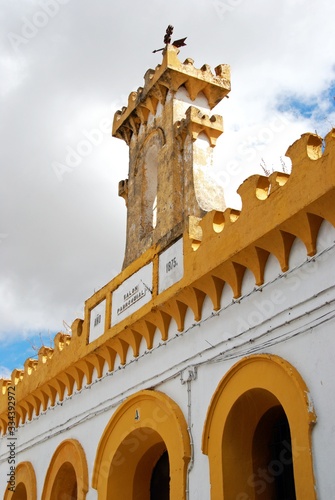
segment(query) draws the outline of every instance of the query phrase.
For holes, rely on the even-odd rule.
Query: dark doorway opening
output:
[[[170,486],[169,488],[170,478],[169,459],[167,451],[165,451],[158,460],[154,466],[151,478],[150,487],[150,500],[170,500]]]

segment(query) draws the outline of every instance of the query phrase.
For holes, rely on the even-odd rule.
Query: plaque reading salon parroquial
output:
[[[142,268],[126,280],[113,292],[112,301],[112,325],[116,324],[127,317],[135,311],[151,300],[153,264],[151,263]]]
[[[182,238],[172,245],[159,256],[159,293],[165,290],[180,280],[183,276],[184,271],[183,268],[183,240]]]

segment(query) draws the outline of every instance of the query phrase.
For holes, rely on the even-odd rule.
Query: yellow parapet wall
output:
[[[117,353],[124,364],[129,347],[137,357],[140,340],[144,337],[147,347],[151,348],[154,334],[157,328],[163,341],[169,337],[169,326],[172,318],[176,321],[179,330],[183,330],[186,311],[189,307],[198,321],[201,317],[203,301],[206,295],[210,296],[215,310],[219,309],[222,290],[226,283],[231,287],[235,298],[240,296],[242,279],[246,269],[252,270],[256,285],[262,285],[264,267],[270,253],[277,257],[283,271],[288,270],[290,249],[295,238],[302,240],[310,257],[315,253],[317,233],[324,219],[335,225],[335,130],[326,136],[326,148],[322,154],[321,147],[322,139],[313,134],[305,134],[289,148],[288,153],[292,161],[292,172],[290,176],[275,172],[270,177],[252,176],[243,183],[239,189],[243,204],[241,213],[228,209],[223,213],[215,211],[208,213],[199,223],[198,240],[191,239],[185,230],[183,237],[184,272],[182,278],[160,294],[158,292],[158,261],[160,250],[159,244],[152,247],[123,271],[118,276],[87,300],[84,320],[77,319],[72,326],[72,336],[60,333],[55,336],[54,349],[41,347],[37,360],[27,360],[23,370],[13,370],[12,380],[1,380],[0,413],[1,432],[5,433],[8,425],[7,400],[7,388],[14,385],[16,397],[16,426],[54,404],[56,398],[63,399],[65,388],[70,395],[76,386],[79,390],[85,375],[87,383],[91,382],[94,368],[101,377],[105,364],[111,372]],[[113,327],[111,323],[111,307],[113,292],[127,279],[149,262],[153,262],[153,286],[151,300]],[[90,310],[106,299],[105,332],[93,342],[89,341]]]

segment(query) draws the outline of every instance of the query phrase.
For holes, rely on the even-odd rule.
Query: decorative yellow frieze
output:
[[[182,278],[162,293],[158,293],[158,260],[161,249],[159,244],[153,246],[125,269],[114,279],[86,301],[84,320],[77,319],[72,326],[72,336],[61,334],[56,335],[54,349],[41,347],[37,360],[27,360],[23,370],[13,370],[12,380],[1,380],[0,411],[0,424],[2,433],[6,432],[8,420],[7,411],[7,388],[14,384],[16,389],[16,423],[23,423],[55,403],[57,397],[62,401],[66,387],[68,395],[81,387],[85,376],[87,384],[91,382],[94,368],[100,377],[105,371],[112,371],[117,354],[124,364],[130,347],[132,356],[138,356],[140,342],[143,337],[148,349],[152,348],[155,331],[159,330],[162,341],[168,340],[171,318],[175,320],[179,330],[183,330],[186,311],[190,307],[197,322],[201,318],[203,301],[207,294],[211,300],[215,310],[219,309],[222,290],[227,283],[232,289],[234,297],[239,298],[244,274],[247,268],[254,274],[255,284],[260,285],[263,281],[267,257],[271,254],[277,258],[284,272],[288,269],[290,251],[294,238],[299,238],[305,244],[307,255],[315,254],[317,234],[322,221],[326,220],[335,226],[335,129],[326,136],[326,147],[324,152],[317,148],[322,139],[314,134],[306,134],[289,148],[288,153],[292,161],[292,172],[290,176],[275,172],[268,177],[257,175],[246,180],[238,190],[242,198],[242,209],[240,213],[230,209],[221,212],[211,211],[191,230],[192,238],[196,234],[196,247],[187,230],[183,233],[184,263],[184,273]],[[111,307],[112,293],[127,279],[149,262],[153,262],[153,287],[151,301],[111,328]],[[106,298],[106,324],[104,334],[90,343],[89,337],[90,311]]]

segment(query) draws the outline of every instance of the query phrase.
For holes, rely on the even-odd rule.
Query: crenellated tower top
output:
[[[230,69],[228,65],[221,64],[215,68],[214,74],[206,63],[200,69],[194,68],[194,61],[188,57],[183,64],[178,58],[179,49],[169,43],[164,50],[162,63],[154,69],[149,69],[144,75],[144,86],[129,94],[128,105],[115,113],[113,125],[112,135],[124,140],[129,147],[129,178],[119,183],[119,195],[125,199],[127,206],[127,238],[124,265],[126,267],[150,247],[157,244],[162,249],[178,238],[189,225],[190,217],[200,218],[211,209],[224,209],[224,198],[222,190],[213,185],[210,176],[209,167],[212,161],[212,151],[217,139],[223,130],[222,117],[217,115],[209,116],[208,112],[218,104],[230,91]]]
[[[144,76],[144,87],[140,87],[135,91],[130,93],[128,100],[128,105],[115,113],[113,125],[112,136],[123,139],[129,145],[131,136],[138,134],[140,125],[147,125],[149,114],[155,115],[159,101],[163,106],[168,91],[176,92],[182,85],[186,89],[191,101],[195,101],[201,91],[207,99],[209,110],[213,109],[231,90],[230,81],[230,66],[222,63],[214,68],[214,75],[209,65],[205,64],[199,69],[195,68],[193,59],[188,58],[182,63],[178,58],[179,49],[168,44],[163,53],[163,61],[153,69],[148,69]]]

